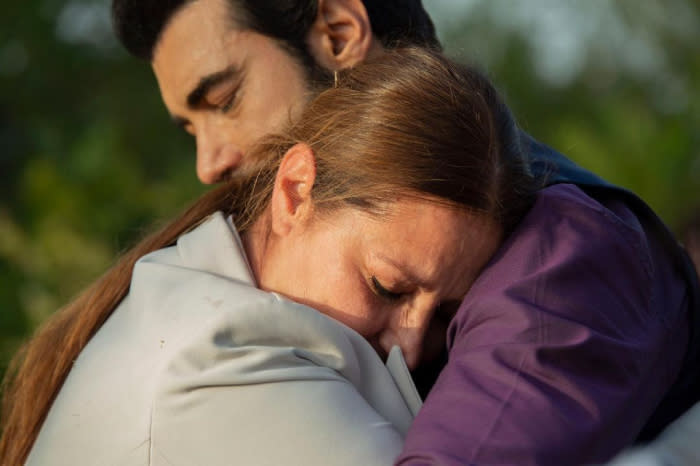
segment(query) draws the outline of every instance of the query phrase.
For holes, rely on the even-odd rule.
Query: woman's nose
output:
[[[223,138],[221,134],[212,134],[206,131],[197,132],[196,138],[197,150],[197,159],[196,163],[197,171],[197,175],[200,181],[205,184],[211,184],[219,182],[225,179],[226,175],[234,171],[240,164],[244,155],[237,145]]]
[[[421,360],[427,332],[434,313],[432,308],[411,311],[409,315],[397,318],[383,331],[379,337],[379,343],[383,351],[388,354],[393,346],[399,346],[401,349],[408,368],[412,370],[416,368]]]
[[[418,365],[421,359],[422,345],[422,338],[418,337],[415,332],[405,330],[398,332],[387,332],[380,339],[380,344],[384,352],[388,354],[393,346],[399,346],[405,359],[406,364],[410,370],[414,370]]]

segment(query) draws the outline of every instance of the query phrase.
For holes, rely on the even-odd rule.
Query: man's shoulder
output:
[[[599,255],[606,249],[613,248],[636,255],[642,253],[646,248],[645,232],[638,219],[625,203],[616,201],[602,202],[593,198],[576,185],[570,184],[556,184],[543,189],[538,193],[531,209],[506,241],[500,251],[500,256],[495,262],[514,259],[522,256],[529,257],[533,266],[549,260],[559,261],[569,258],[578,258],[588,255],[593,259],[605,262],[607,258]]]
[[[480,313],[490,313],[495,309],[519,309],[529,315],[544,312],[574,316],[578,319],[591,319],[618,304],[622,295],[628,306],[644,314],[649,306],[652,276],[650,253],[644,231],[634,215],[622,204],[610,208],[589,196],[578,187],[570,184],[558,184],[544,189],[539,192],[532,208],[510,235],[474,284],[463,304],[461,316],[471,320]],[[591,314],[592,307],[601,311]]]
[[[644,235],[644,229],[637,215],[624,199],[616,196],[602,197],[594,196],[584,188],[572,183],[559,183],[544,188],[537,194],[535,204],[527,217],[532,224],[538,224],[555,223],[563,221],[582,221],[600,228],[610,228],[623,231],[626,236],[640,237]],[[574,231],[573,233],[583,233]]]

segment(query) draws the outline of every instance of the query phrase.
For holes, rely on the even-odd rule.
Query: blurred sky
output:
[[[688,103],[689,87],[698,83],[690,83],[686,77],[669,66],[668,53],[658,39],[670,34],[684,40],[700,40],[700,19],[689,1],[683,0],[460,0],[424,0],[424,6],[434,19],[439,35],[444,36],[464,24],[464,18],[472,15],[510,32],[528,41],[539,77],[554,87],[566,86],[581,73],[590,61],[595,61],[598,68],[607,72],[598,74],[602,84],[614,81],[619,74],[645,78],[653,82],[656,93],[653,97],[654,104],[669,112],[681,112]],[[486,65],[492,61],[498,61],[504,44],[491,37],[476,44],[445,42],[448,53],[469,55]]]

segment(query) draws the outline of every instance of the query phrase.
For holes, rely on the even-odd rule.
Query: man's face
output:
[[[304,68],[273,39],[251,31],[232,27],[231,15],[226,0],[200,0],[188,4],[174,16],[165,29],[154,51],[153,67],[164,102],[174,121],[197,139],[197,176],[203,183],[210,184],[219,181],[245,161],[246,150],[262,136],[279,129],[299,115],[309,96]]]

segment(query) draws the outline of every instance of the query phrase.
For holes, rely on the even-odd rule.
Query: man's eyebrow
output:
[[[188,107],[192,108],[197,107],[204,98],[211,88],[227,80],[239,80],[242,73],[242,69],[235,65],[231,65],[225,69],[208,75],[201,78],[198,84],[188,95],[186,101]],[[176,117],[175,119],[176,124],[178,123]]]

